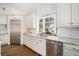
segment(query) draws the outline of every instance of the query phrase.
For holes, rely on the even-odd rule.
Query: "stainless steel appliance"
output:
[[[61,42],[54,41],[50,40],[46,40],[46,55],[49,56],[62,56],[63,54],[63,43]]]
[[[14,19],[13,18],[10,22],[10,44],[20,44],[20,28],[21,30],[20,26],[21,28],[21,24],[20,20]]]

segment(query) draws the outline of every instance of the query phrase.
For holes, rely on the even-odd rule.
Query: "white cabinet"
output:
[[[0,14],[0,24],[7,24],[7,16],[1,16]]]
[[[6,33],[5,35],[1,35],[0,38],[1,40],[1,44],[8,44],[9,43],[8,39],[8,35]]]
[[[46,54],[46,41],[47,40],[43,39],[38,38],[37,47],[37,52],[42,55],[45,56]]]
[[[64,43],[63,46],[63,55],[66,56],[79,56],[79,46],[77,45]]]
[[[36,51],[36,46],[37,48],[36,44],[37,46],[36,41],[35,37],[30,36],[28,35],[24,35],[23,44],[27,46],[35,51]]]
[[[24,44],[29,47],[32,47],[32,43],[31,36],[30,38],[27,34],[24,40]]]
[[[79,25],[79,3],[72,3],[72,22],[73,24],[71,25]]]
[[[35,48],[34,47],[34,43],[33,45],[34,41],[34,38],[31,36],[29,36],[28,44],[31,49]]]
[[[60,3],[62,4],[57,4],[57,25],[60,26],[70,26],[71,20],[71,4],[69,3],[70,4],[66,3]]]
[[[60,26],[67,27],[71,27],[69,26],[75,27],[79,27],[79,3],[71,3],[73,4],[69,3],[60,3],[62,4],[57,4],[57,23],[58,27],[62,27]]]
[[[23,37],[25,37],[23,41],[24,41],[24,44],[33,50],[41,55],[45,56],[46,54],[46,40],[44,39],[38,38],[33,36],[27,35],[25,36]]]
[[[23,40],[23,44],[28,45],[28,36],[24,35]]]

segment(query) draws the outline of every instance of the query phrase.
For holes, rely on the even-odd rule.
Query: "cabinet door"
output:
[[[32,46],[32,36],[28,36],[28,47],[31,48]]]
[[[79,3],[72,3],[72,20],[73,24],[71,25],[79,25]]]
[[[26,36],[24,36],[23,44],[24,43],[25,45],[29,45],[27,43],[28,39],[27,41],[28,37]]]
[[[8,36],[7,35],[3,35],[2,37],[1,35],[1,40],[2,40],[1,44],[8,44],[10,42],[6,39],[8,39]]]
[[[33,50],[38,53],[39,53],[38,50],[39,49],[38,46],[38,40],[35,36],[35,39],[33,41]]]
[[[57,20],[58,26],[70,26],[71,20],[71,4],[69,3],[60,3],[62,4],[57,4]]]
[[[24,42],[25,40],[25,45],[29,47],[30,47],[30,37],[28,35],[26,36]]]
[[[39,54],[43,55],[44,57],[46,54],[46,40],[44,39],[39,39],[38,42],[38,47],[37,45],[38,50],[37,50]]]
[[[26,42],[26,36],[24,34],[23,39],[23,44],[27,43]]]
[[[36,46],[35,48],[36,44],[35,37],[31,36],[30,35],[30,40],[29,38],[30,42],[29,45],[30,43],[30,48],[34,50],[35,50]]]

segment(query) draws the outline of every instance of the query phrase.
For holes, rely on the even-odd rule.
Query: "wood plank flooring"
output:
[[[23,45],[8,45],[6,46],[2,46],[1,49],[1,56],[41,56],[39,54],[33,51],[29,48]]]

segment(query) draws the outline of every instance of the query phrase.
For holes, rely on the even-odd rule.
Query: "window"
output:
[[[50,15],[52,16],[40,17],[39,20],[39,32],[42,33],[54,35],[56,34],[56,15]]]

